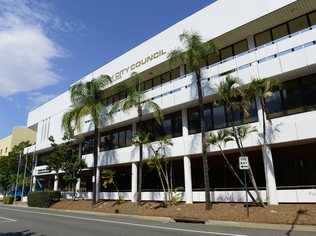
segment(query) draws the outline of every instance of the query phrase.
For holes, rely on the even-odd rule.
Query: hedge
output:
[[[3,199],[3,203],[6,204],[13,204],[14,198],[13,196],[5,196]]]
[[[53,192],[30,192],[28,195],[28,206],[33,207],[35,207],[48,208],[52,203],[57,202],[59,201],[61,197],[61,193],[59,191],[55,191]]]

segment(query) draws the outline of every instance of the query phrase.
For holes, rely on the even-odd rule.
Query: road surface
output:
[[[178,223],[167,223],[120,216],[108,216],[94,215],[82,213],[73,213],[49,210],[47,209],[34,209],[28,208],[0,206],[0,236],[68,236],[72,235],[79,236],[92,236],[96,235],[117,236],[163,236],[185,236],[189,235],[198,236],[206,235],[215,236],[244,236],[248,235],[261,236],[287,235],[294,236],[305,236],[316,235],[316,232],[301,232],[285,230],[256,229],[233,227],[198,224]]]

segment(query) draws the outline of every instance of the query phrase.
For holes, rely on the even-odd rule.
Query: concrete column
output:
[[[55,175],[54,176],[54,184],[53,189],[54,191],[58,191],[58,174],[57,174]]]
[[[185,65],[180,65],[180,77],[186,76],[185,75]]]
[[[32,180],[32,192],[35,192],[36,188],[36,177],[37,176],[33,175]]]
[[[96,184],[96,201],[98,201],[100,197],[100,167],[97,167],[96,174],[96,180],[95,178]]]
[[[261,134],[262,151],[262,155],[264,164],[265,177],[266,185],[267,203],[270,205],[277,205],[278,203],[278,198],[276,185],[275,174],[274,169],[273,158],[270,146],[269,145],[271,141],[271,125],[269,121],[267,119],[265,120],[266,124],[266,137],[267,143],[265,145],[263,138],[263,116],[262,116],[264,111],[263,110],[261,106],[260,102],[257,98],[257,103],[258,117],[260,126],[259,130],[259,134]]]
[[[192,204],[193,202],[193,196],[192,185],[191,168],[191,162],[189,157],[188,156],[184,156],[183,161],[184,159],[184,168],[185,186],[185,200],[187,204]]]
[[[80,192],[81,179],[79,177],[77,180],[76,186],[75,189],[76,187],[76,192]]]
[[[254,36],[253,35],[249,35],[247,38],[248,46],[250,50],[256,47],[255,44]]]
[[[132,163],[131,180],[131,202],[136,202],[137,200],[137,168],[138,170],[137,165],[137,163]]]

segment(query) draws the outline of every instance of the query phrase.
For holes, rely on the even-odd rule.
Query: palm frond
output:
[[[147,100],[145,103],[145,104],[153,114],[154,117],[159,124],[161,124],[161,123],[163,119],[163,114],[161,110],[159,105],[151,100]]]

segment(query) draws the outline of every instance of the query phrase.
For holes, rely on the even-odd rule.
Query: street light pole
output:
[[[22,154],[22,153],[21,151],[19,157],[18,168],[16,178],[15,190],[14,195],[14,205],[16,201],[17,188],[18,182],[18,180],[20,170],[20,166]]]
[[[25,183],[26,173],[28,161],[28,153],[26,153],[26,157],[24,169],[23,181],[22,188],[22,199],[20,200],[23,200],[24,194],[24,189]]]

